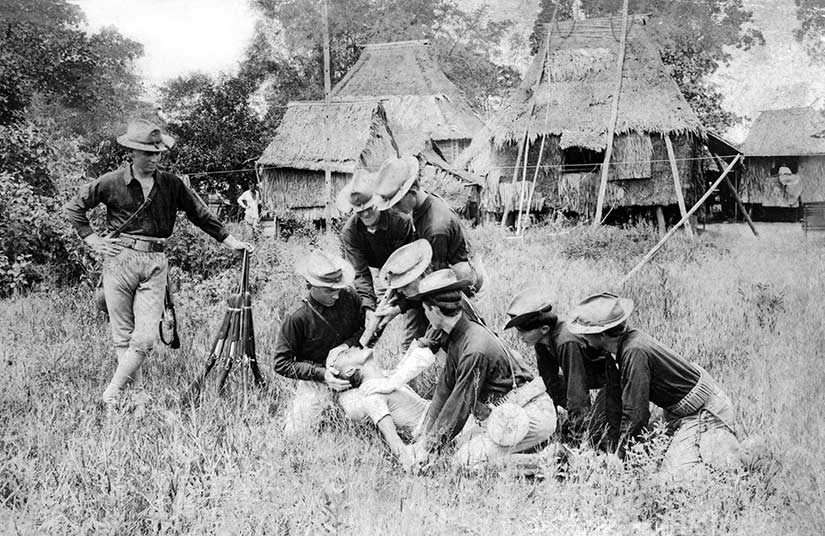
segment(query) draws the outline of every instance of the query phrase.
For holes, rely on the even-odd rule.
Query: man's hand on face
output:
[[[236,250],[246,250],[250,253],[254,253],[254,246],[250,243],[241,241],[236,238],[231,234],[221,243],[225,246],[231,249]]]
[[[328,387],[335,391],[343,391],[352,387],[351,383],[347,380],[336,377],[340,373],[337,369],[331,367],[327,367],[324,376],[324,381]]]
[[[117,238],[106,238],[102,237],[97,234],[91,234],[84,239],[87,245],[96,253],[106,256],[113,256],[119,253],[123,248],[123,246],[119,244]]]

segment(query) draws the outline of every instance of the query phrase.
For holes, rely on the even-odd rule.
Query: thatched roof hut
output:
[[[560,22],[544,28],[549,34],[549,48],[545,40],[520,86],[511,93],[501,109],[456,163],[486,177],[486,189],[481,203],[488,210],[512,209],[517,188],[511,183],[519,147],[526,134],[528,142],[527,174],[520,169],[518,175],[532,181],[543,137],[544,145],[537,181],[533,210],[549,207],[584,213],[590,212],[595,204],[600,168],[606,148],[620,43],[621,19],[596,19]],[[705,130],[669,74],[646,30],[646,17],[632,16],[628,33],[606,202],[610,206],[642,206],[675,205],[677,201],[664,137],[669,136],[673,143],[685,198],[689,201],[703,192],[694,193],[694,159]]]
[[[291,213],[305,219],[320,219],[324,217],[325,169],[327,165],[332,172],[333,196],[349,181],[354,171],[359,168],[376,169],[385,159],[397,155],[397,148],[387,124],[385,111],[380,102],[373,100],[337,100],[327,106],[324,102],[290,102],[274,138],[257,162],[260,175],[262,198],[266,206],[280,216]]]
[[[381,100],[387,113],[389,125],[394,135],[401,154],[416,154],[423,150],[427,141],[433,142],[448,162],[469,145],[471,139],[482,126],[482,122],[473,111],[457,86],[451,82],[440,68],[426,41],[405,41],[366,45],[356,63],[332,91],[333,98],[372,98]]]
[[[762,111],[751,128],[743,146],[746,162],[745,180],[740,184],[740,195],[746,203],[762,205],[766,207],[796,207],[799,203],[825,201],[825,114],[809,107]],[[788,169],[793,177],[780,177],[780,171],[783,167]]]

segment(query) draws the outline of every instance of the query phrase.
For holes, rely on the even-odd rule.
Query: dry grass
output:
[[[821,350],[825,342],[825,279],[822,275],[824,244],[803,241],[798,226],[763,226],[763,239],[754,240],[739,226],[716,227],[694,244],[680,238],[627,289],[640,308],[633,321],[711,370],[735,400],[741,434],[762,433],[777,458],[765,471],[716,477],[684,489],[658,480],[654,463],[662,448],[661,436],[654,434],[649,457],[637,455],[623,472],[608,468],[590,451],[577,454],[559,477],[532,481],[494,473],[472,477],[438,468],[425,476],[401,475],[371,429],[333,420],[316,436],[285,444],[279,426],[288,383],[275,377],[269,390],[244,400],[235,384],[232,396],[220,401],[210,392],[198,409],[183,408],[177,403],[185,385],[200,368],[208,333],[224,314],[220,299],[234,281],[234,273],[196,284],[184,280],[179,297],[184,349],[175,353],[163,349],[147,366],[147,387],[155,397],[143,414],[126,411],[108,420],[96,401],[114,366],[106,325],[88,309],[88,296],[72,291],[0,301],[0,534],[296,534],[319,533],[396,534],[821,534],[825,532],[823,426],[819,411],[825,404]],[[509,295],[527,285],[544,285],[556,298],[561,314],[587,293],[612,287],[637,257],[638,243],[612,230],[613,247],[577,230],[557,235],[544,228],[530,229],[524,239],[510,240],[496,227],[476,229],[472,234],[494,283],[480,304],[489,321],[498,326]],[[272,378],[266,356],[273,346],[280,317],[299,299],[301,288],[289,269],[306,243],[279,243],[262,246],[255,265],[255,314],[258,348],[264,371]],[[379,347],[388,362],[399,333],[393,328]]]

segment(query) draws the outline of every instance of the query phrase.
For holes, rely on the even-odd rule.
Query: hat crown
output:
[[[307,264],[307,273],[323,281],[327,281],[332,283],[340,281],[343,276],[343,271],[330,257],[322,252],[316,252],[310,254]]]
[[[413,177],[417,177],[418,171],[418,160],[413,156],[406,156],[402,157],[391,157],[383,162],[377,173],[377,180],[375,189],[375,193],[385,199],[393,198]]]
[[[427,294],[436,292],[449,286],[457,283],[458,279],[454,271],[448,267],[444,269],[436,270],[422,279],[419,283],[418,289],[420,294]]]
[[[149,144],[153,145],[162,143],[161,129],[156,125],[146,120],[141,119],[133,122],[128,125],[126,135],[127,139],[135,142]]]
[[[573,321],[581,325],[598,327],[610,324],[623,317],[627,312],[623,306],[618,296],[610,293],[603,293],[587,297],[575,310],[573,316]]]
[[[305,278],[310,285],[314,286],[334,288],[344,288],[351,285],[354,277],[354,268],[345,260],[320,250],[315,250],[297,260],[296,267],[296,272]]]
[[[350,202],[355,208],[364,205],[372,199],[374,193],[377,174],[368,171],[363,169],[359,169],[354,173],[350,189]]]
[[[391,254],[385,263],[381,270],[381,274],[392,287],[396,283],[405,281],[410,282],[414,280],[424,273],[429,266],[432,258],[432,247],[426,239],[420,239],[400,247]]]
[[[514,296],[509,305],[506,313],[511,316],[517,316],[532,313],[546,312],[552,310],[552,303],[540,287],[531,287],[521,292]]]

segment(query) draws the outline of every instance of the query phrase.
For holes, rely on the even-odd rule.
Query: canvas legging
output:
[[[165,254],[161,252],[140,252],[125,248],[116,255],[105,259],[103,270],[103,286],[118,365],[110,383],[103,394],[103,401],[110,404],[117,402],[123,389],[131,382],[137,388],[142,387],[142,377],[141,366],[152,350],[158,331],[158,323],[162,315],[167,281],[168,263]]]

